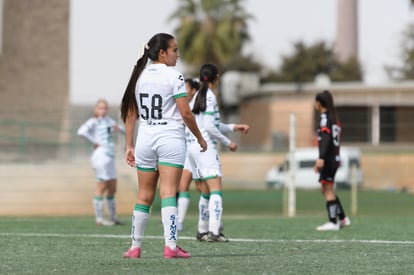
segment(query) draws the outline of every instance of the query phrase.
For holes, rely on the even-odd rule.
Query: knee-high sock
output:
[[[103,210],[104,206],[104,202],[102,197],[100,196],[95,196],[93,200],[93,204],[95,213],[95,219],[97,223],[101,223],[103,222],[104,214]]]
[[[210,196],[205,194],[201,194],[199,201],[199,211],[198,228],[198,232],[201,233],[207,233],[209,229],[209,200]]]
[[[345,212],[340,201],[339,197],[337,196],[336,195],[337,210],[337,214],[340,220],[342,220],[346,217]]]
[[[175,249],[176,247],[178,235],[177,234],[177,201],[176,197],[169,197],[161,200],[161,213],[164,230],[165,246],[172,248],[170,249]]]
[[[209,222],[209,231],[216,235],[220,234],[219,233],[219,229],[221,224],[222,212],[223,211],[222,204],[222,195],[221,191],[213,191],[210,196],[209,205],[209,211],[210,215]]]
[[[190,202],[190,197],[189,192],[180,192],[178,198],[177,202],[178,214],[178,224],[183,224],[185,218]]]
[[[137,247],[141,247],[142,239],[143,241],[145,231],[149,217],[149,211],[150,207],[146,205],[138,204],[136,204],[133,212],[131,233],[132,243],[131,247],[133,248]]]
[[[328,215],[329,221],[333,222],[331,223],[336,223],[337,221],[337,205],[336,200],[332,201],[327,201],[326,204]]]
[[[106,198],[107,206],[109,214],[109,217],[111,221],[115,221],[117,220],[116,209],[116,201],[114,196],[107,196]]]

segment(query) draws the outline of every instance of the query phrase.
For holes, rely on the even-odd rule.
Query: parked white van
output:
[[[307,148],[297,148],[294,155],[295,159],[296,170],[295,179],[295,184],[296,188],[309,189],[320,188],[319,178],[319,174],[314,172],[313,168],[318,157],[318,147],[311,147]],[[357,185],[361,185],[363,181],[362,169],[360,164],[361,154],[360,150],[355,147],[341,147],[340,153],[341,163],[338,169],[335,177],[336,187],[343,188],[348,188],[351,186],[352,178],[352,167],[355,166],[356,180]],[[280,165],[269,170],[266,177],[266,184],[268,188],[282,188],[286,183],[289,173],[289,154],[287,154],[285,161]]]

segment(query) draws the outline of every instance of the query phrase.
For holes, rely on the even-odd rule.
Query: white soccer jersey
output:
[[[93,144],[98,144],[104,151],[107,155],[113,157],[114,155],[113,129],[116,124],[115,120],[107,116],[101,118],[96,118],[94,117],[89,119],[79,128],[77,134],[89,140]],[[124,132],[124,126],[118,125],[122,132]]]
[[[208,144],[206,152],[200,153],[199,147],[194,136],[187,128],[186,136],[188,155],[188,161],[193,175],[193,179],[198,180],[206,180],[210,178],[223,177],[219,155],[216,148],[216,142],[220,142],[227,147],[231,142],[224,134],[233,130],[235,124],[224,124],[220,122],[220,115],[218,105],[214,93],[208,88],[206,96],[206,110],[203,112],[195,115],[197,124],[204,138]],[[196,93],[190,103],[190,107],[193,108],[197,95]]]
[[[140,120],[135,150],[135,159],[137,168],[143,170],[150,170],[157,169],[158,164],[179,167],[183,167],[185,156],[185,141],[184,122],[175,101],[178,98],[187,96],[184,80],[184,77],[176,70],[163,64],[150,64],[141,74],[137,83],[135,94],[139,111],[139,120]]]
[[[162,124],[174,124],[178,123],[183,124],[182,117],[175,103],[175,99],[180,97],[187,96],[185,86],[184,77],[176,70],[163,64],[151,64],[146,68],[145,68],[138,80],[136,88],[136,98],[139,110],[140,126]]]
[[[222,132],[226,133],[233,128],[234,124],[222,124],[220,121],[220,115],[218,106],[216,98],[212,90],[208,89],[206,96],[206,111],[194,115],[198,126],[201,132],[203,137],[209,145],[215,145],[217,141],[227,147],[231,142]],[[187,141],[192,141],[196,140],[194,135],[190,131],[186,131],[186,137]],[[194,96],[190,103],[190,108],[192,109],[194,105],[198,92]]]

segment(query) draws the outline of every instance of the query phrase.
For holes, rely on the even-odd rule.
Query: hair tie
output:
[[[206,76],[204,76],[203,79],[204,81],[208,81],[208,77]]]
[[[147,43],[143,43],[141,46],[140,51],[139,49],[138,59],[140,59],[143,55],[144,57],[145,52],[150,49],[149,48],[149,47]]]

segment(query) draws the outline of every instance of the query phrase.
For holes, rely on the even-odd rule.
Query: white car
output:
[[[295,179],[295,187],[305,189],[315,189],[320,188],[319,178],[319,174],[314,172],[313,168],[318,157],[318,147],[310,147],[308,148],[297,148],[294,155],[296,168]],[[355,181],[358,186],[362,184],[363,180],[362,172],[360,163],[361,153],[359,149],[354,147],[341,147],[340,155],[341,159],[341,163],[339,168],[337,171],[335,178],[336,187],[340,187],[347,188],[351,187],[352,181],[352,167],[355,167]],[[285,161],[280,165],[269,170],[266,177],[266,184],[268,188],[282,188],[286,183],[289,173],[289,163],[288,158],[289,154],[287,154]]]

